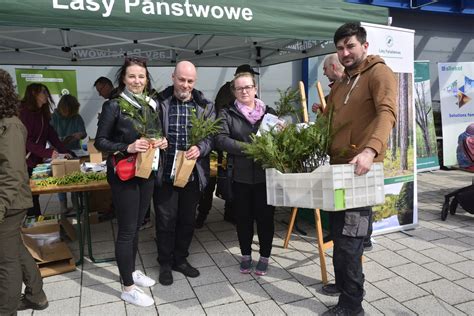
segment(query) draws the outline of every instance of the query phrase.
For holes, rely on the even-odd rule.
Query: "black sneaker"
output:
[[[362,308],[358,311],[354,311],[350,309],[336,305],[331,308],[322,314],[322,316],[362,316],[364,315],[364,311]]]
[[[206,217],[200,216],[198,215],[195,222],[195,228],[198,229],[202,228],[206,219]]]
[[[243,257],[240,264],[240,273],[245,274],[251,273],[252,269],[252,261],[251,257],[249,257],[243,256]]]
[[[228,222],[234,225],[236,225],[236,221],[233,217],[228,215],[224,215],[224,221]]]
[[[341,293],[341,291],[337,288],[335,284],[331,283],[328,284],[324,285],[323,285],[321,289],[321,293],[328,296],[339,296]],[[366,294],[366,290],[364,288],[363,292],[363,296],[364,298]]]
[[[373,248],[372,242],[370,241],[368,242],[364,242],[363,246],[364,248],[364,252],[371,251]]]
[[[186,261],[185,261],[181,264],[177,265],[173,265],[172,268],[173,271],[176,271],[181,273],[188,277],[195,278],[199,276],[201,274],[200,273],[197,269],[193,267]]]
[[[17,309],[18,311],[30,309],[37,310],[42,310],[46,309],[49,305],[48,301],[46,300],[45,302],[39,303],[35,303],[30,301],[22,294],[21,296],[19,305]]]
[[[161,266],[160,268],[159,279],[159,283],[165,286],[171,285],[173,282],[173,278],[171,268],[170,266]]]
[[[337,288],[335,284],[331,283],[328,283],[330,284],[323,285],[321,289],[322,294],[329,296],[339,296],[341,293],[341,291]]]

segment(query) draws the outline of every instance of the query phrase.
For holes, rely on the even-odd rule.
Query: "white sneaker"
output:
[[[139,270],[137,270],[132,273],[132,277],[135,284],[139,286],[146,287],[150,287],[154,286],[156,282],[152,279],[144,274]]]
[[[121,295],[121,299],[129,303],[139,306],[145,307],[150,306],[154,304],[154,299],[148,295],[144,293],[144,291],[136,286],[130,291],[123,291]]]

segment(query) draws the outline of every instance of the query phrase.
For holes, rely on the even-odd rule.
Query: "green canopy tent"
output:
[[[166,1],[144,0],[3,0],[0,9],[0,59],[2,64],[55,65],[116,65],[121,63],[124,54],[145,57],[151,66],[168,66],[182,59],[190,60],[198,66],[215,66],[224,67],[247,63],[254,65],[265,66],[297,59],[325,54],[333,50],[333,46],[328,44],[338,26],[349,21],[362,21],[387,25],[388,10],[380,7],[350,4],[340,0],[296,0],[274,1],[266,0],[250,1],[212,0],[170,0]]]

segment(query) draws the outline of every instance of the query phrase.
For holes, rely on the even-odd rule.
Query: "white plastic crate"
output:
[[[369,172],[361,176],[354,175],[354,165],[349,164],[337,165],[328,165],[322,166],[310,173],[300,173],[284,174],[275,169],[266,169],[266,179],[267,201],[268,205],[309,208],[318,208],[327,211],[336,211],[359,207],[369,206],[384,203],[384,182],[383,163],[374,163]]]

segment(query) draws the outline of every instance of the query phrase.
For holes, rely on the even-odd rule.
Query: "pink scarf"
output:
[[[266,108],[265,104],[259,99],[255,98],[255,108],[253,109],[244,104],[243,104],[236,100],[235,103],[240,111],[251,124],[254,124],[261,119],[265,112]]]

